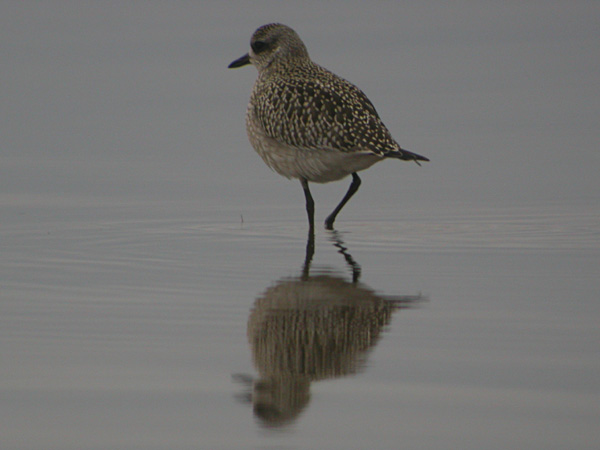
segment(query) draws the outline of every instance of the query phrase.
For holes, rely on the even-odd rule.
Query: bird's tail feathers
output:
[[[407,161],[413,161],[419,165],[421,165],[418,161],[424,161],[426,162],[431,161],[427,157],[414,153],[404,149],[400,148],[399,150],[392,152],[387,153],[385,156],[387,157],[391,157]]]

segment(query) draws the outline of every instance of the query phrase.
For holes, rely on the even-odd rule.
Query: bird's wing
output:
[[[369,152],[383,156],[400,151],[400,148],[382,122],[373,105],[362,91],[352,84],[323,69],[319,77],[277,80],[262,84],[262,92],[255,92],[254,113],[268,136],[288,145],[308,149],[327,149],[348,152]]]

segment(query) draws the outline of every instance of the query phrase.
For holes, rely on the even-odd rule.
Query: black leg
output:
[[[347,192],[342,200],[328,217],[325,221],[325,228],[331,230],[333,229],[333,224],[338,214],[344,206],[349,200],[356,192],[361,184],[361,180],[356,173],[352,173],[352,181],[350,186]]]
[[[314,234],[314,201],[311,194],[309,189],[308,182],[305,178],[301,178],[300,181],[303,188],[306,201],[306,209],[308,217],[309,225],[309,234]]]

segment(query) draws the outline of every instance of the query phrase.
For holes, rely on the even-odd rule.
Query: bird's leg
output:
[[[308,217],[309,225],[309,235],[314,234],[314,201],[310,192],[308,184],[308,180],[304,178],[301,178],[300,181],[303,188],[306,201],[306,209]]]
[[[352,173],[352,181],[350,186],[347,192],[341,201],[325,221],[325,228],[331,230],[333,229],[333,224],[338,214],[344,206],[349,200],[357,191],[361,183],[361,180],[357,174],[358,173]]]

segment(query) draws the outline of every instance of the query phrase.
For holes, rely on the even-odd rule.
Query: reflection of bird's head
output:
[[[267,426],[283,426],[291,422],[302,412],[309,401],[310,397],[310,382],[304,377],[296,378],[283,376],[285,377],[264,378],[254,383],[252,402],[255,415]]]
[[[252,404],[254,413],[264,427],[284,427],[294,421],[304,409],[310,400],[310,381],[305,378],[281,377],[272,377],[255,380],[251,376],[242,374],[234,374],[233,379],[247,388],[246,392],[236,395],[237,399],[243,403]]]

